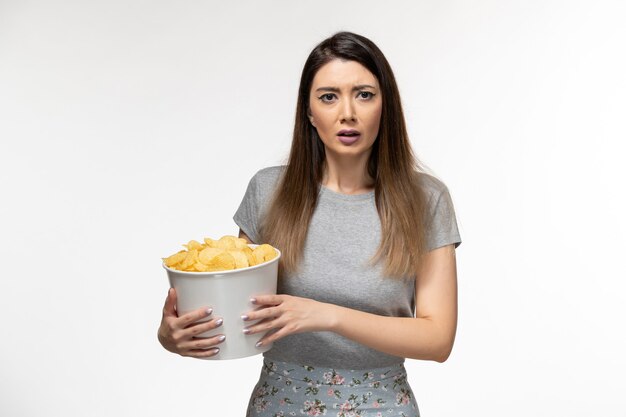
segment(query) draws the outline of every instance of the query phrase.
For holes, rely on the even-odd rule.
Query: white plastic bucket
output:
[[[170,285],[177,291],[177,312],[179,316],[196,309],[203,307],[213,307],[213,314],[203,321],[207,321],[215,317],[223,317],[223,324],[219,327],[210,331],[199,334],[198,337],[209,337],[223,333],[226,337],[225,341],[216,345],[220,349],[219,353],[206,359],[212,360],[233,359],[256,355],[271,349],[272,343],[258,347],[254,346],[265,334],[244,335],[243,328],[249,326],[259,321],[243,321],[240,316],[259,307],[250,303],[250,298],[257,295],[276,294],[277,286],[278,264],[281,254],[277,249],[278,256],[270,261],[259,265],[234,270],[211,272],[190,272],[180,271],[163,266],[167,272]],[[251,249],[258,245],[250,244]]]

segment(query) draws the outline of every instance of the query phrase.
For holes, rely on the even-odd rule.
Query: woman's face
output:
[[[345,61],[334,59],[321,67],[315,75],[312,84],[309,101],[310,110],[309,117],[312,124],[316,129],[328,152],[338,155],[355,155],[369,154],[378,134],[382,109],[382,100],[380,88],[376,77],[362,65],[355,61]],[[350,136],[345,131],[356,131],[356,135]]]

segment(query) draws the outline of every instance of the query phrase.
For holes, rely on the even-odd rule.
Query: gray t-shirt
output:
[[[322,186],[320,192],[317,205],[310,223],[305,244],[301,268],[298,274],[287,274],[278,284],[277,293],[309,298],[383,316],[406,317],[415,317],[415,277],[407,277],[402,280],[384,277],[382,262],[372,267],[367,263],[377,250],[381,235],[381,225],[375,203],[374,191],[365,194],[349,195],[338,193]],[[385,367],[404,362],[404,358],[390,355],[373,349],[332,332],[324,331],[288,335],[274,342],[272,349],[263,354],[267,358],[291,363],[348,369],[361,369]],[[276,166],[262,169],[256,173],[250,181],[242,201],[233,218],[235,222],[253,242],[259,243],[258,226],[267,208],[284,166]],[[461,242],[453,206],[447,187],[434,177],[424,174],[432,217],[431,228],[427,234],[427,245],[430,250],[454,243],[457,248]]]

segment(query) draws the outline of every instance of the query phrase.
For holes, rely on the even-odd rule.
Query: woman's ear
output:
[[[315,124],[314,119],[311,113],[309,112],[311,111],[307,111],[307,115],[312,125],[315,127]]]

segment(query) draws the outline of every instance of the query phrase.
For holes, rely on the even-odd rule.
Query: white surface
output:
[[[232,217],[254,171],[283,162],[289,148],[300,72],[312,46],[341,28],[364,34],[381,46],[396,74],[415,151],[451,189],[464,242],[458,250],[460,304],[458,333],[453,354],[445,364],[408,360],[406,366],[423,416],[623,416],[623,376],[626,371],[624,268],[624,117],[626,113],[625,6],[621,1],[398,1],[295,2],[37,1],[0,1],[0,203],[2,278],[0,365],[0,413],[4,416],[242,416],[261,369],[260,356],[233,361],[202,361],[174,356],[160,347],[155,336],[168,285],[160,260],[189,239],[236,233]]]

